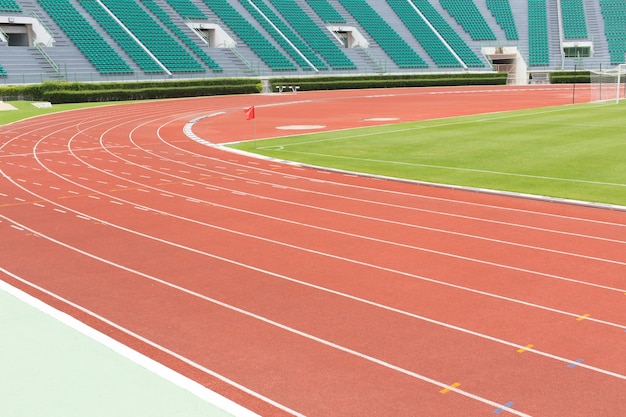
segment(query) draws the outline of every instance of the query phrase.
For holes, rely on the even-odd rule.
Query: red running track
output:
[[[215,143],[250,138],[251,122],[245,122],[242,108],[257,105],[258,138],[290,133],[274,128],[280,125],[321,124],[334,129],[377,123],[365,119],[392,117],[402,121],[571,103],[571,86],[533,88],[413,89],[217,97],[113,106],[45,116],[3,127],[0,133],[0,278],[187,376],[265,416],[487,416],[496,414],[546,416],[622,416],[626,407],[626,212],[450,189],[315,170],[235,154],[191,140],[183,133],[190,120],[199,119],[191,128],[196,136]]]

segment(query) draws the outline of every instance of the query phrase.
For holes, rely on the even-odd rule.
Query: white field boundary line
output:
[[[605,238],[556,230],[498,221],[435,211],[405,206],[395,205],[372,200],[359,199],[336,194],[324,193],[310,190],[299,187],[285,186],[285,188],[310,193],[355,201],[381,205],[391,207],[430,213],[491,223],[530,229],[586,238],[619,243],[626,243],[626,241]],[[162,156],[143,148],[135,143],[132,139],[132,131],[131,134],[131,140],[134,146],[155,157],[188,167],[217,174],[222,176],[240,179],[239,175],[209,169]],[[158,130],[157,134],[160,140],[165,144],[175,149],[195,156],[204,157],[204,155],[193,153],[166,142],[160,135],[161,126]],[[257,167],[252,168],[248,165],[227,161],[222,161],[224,163],[258,171],[268,171]],[[155,172],[159,171],[132,162],[128,160],[115,155],[119,159],[127,163]],[[259,195],[245,192],[247,194],[259,198],[263,198],[287,204],[299,204],[297,203],[273,199]],[[204,184],[198,181],[165,173],[165,174],[180,180],[190,181],[199,184]],[[209,142],[198,138],[192,133],[190,133],[192,138],[197,138],[199,142],[210,146],[214,146]],[[255,179],[254,182],[266,185],[274,185],[275,183]],[[337,185],[347,186],[349,185],[324,180],[319,182],[329,183]],[[564,218],[585,221],[592,221],[585,219],[580,219],[563,216],[557,216]],[[225,187],[215,186],[215,188],[231,191],[235,190]],[[600,223],[619,226],[626,226],[626,225],[603,222],[596,222]],[[186,124],[184,130],[187,132],[191,132],[190,125]],[[296,178],[310,180],[310,178],[304,177],[297,175],[292,175]],[[488,240],[497,241],[487,238],[471,235],[471,237]],[[521,211],[541,215],[546,215],[543,213],[520,210]],[[451,231],[446,231],[442,229],[435,230],[445,233],[456,233]],[[351,213],[334,211],[336,213],[342,213],[346,215],[351,215]],[[387,191],[385,190],[369,189],[373,191]],[[531,246],[520,245],[525,247],[536,248]],[[500,208],[495,206],[487,206],[485,207]],[[206,117],[219,115],[216,113]],[[540,248],[543,250],[550,251],[550,249]],[[557,253],[565,253],[560,251],[554,251]],[[511,244],[516,244],[511,242],[505,242]],[[215,158],[208,158],[214,161]],[[497,242],[504,243],[502,240]],[[441,199],[445,201],[454,201]],[[381,222],[385,219],[379,219]],[[612,262],[610,259],[606,262]],[[95,169],[99,169],[98,168],[91,166]]]
[[[519,224],[461,215],[406,206],[395,205],[373,200],[368,200],[356,198],[335,194],[319,192],[299,187],[285,186],[289,189],[310,193],[372,204],[436,214],[440,215],[504,225],[549,232],[566,235],[626,244],[626,240],[620,240],[604,238],[597,236],[586,235],[558,230],[542,228]],[[133,144],[147,153],[168,161],[192,168],[234,178],[241,178],[238,175],[216,171],[170,158],[163,157],[141,147],[134,142],[131,135],[131,140]],[[185,125],[183,129],[186,135],[192,139],[204,145],[232,152],[232,148],[225,148],[200,138],[193,133],[192,127],[195,122],[206,117],[213,117],[222,113],[215,113],[213,114],[195,119]],[[383,190],[351,185],[325,180],[320,180],[320,182],[341,186],[352,187],[374,191],[383,192],[387,192],[421,198],[428,199],[436,199],[436,198],[404,193],[394,192]],[[163,143],[173,148],[194,156],[203,157],[213,160],[217,159],[188,151],[183,148],[178,147],[164,140],[160,133],[162,126],[160,126],[156,134]],[[248,165],[229,161],[219,160],[227,164],[246,168],[261,172],[267,172],[268,170],[257,167],[251,167]],[[537,215],[543,215],[552,216],[580,221],[593,221],[588,219],[583,219],[549,214],[524,210],[516,210]],[[513,210],[517,209],[505,208],[474,203],[474,205],[500,209]],[[445,199],[437,199],[443,201],[465,204],[473,204],[471,203]],[[626,227],[626,224],[619,224],[595,221],[597,223]],[[398,181],[400,179],[387,177],[371,175],[366,176],[394,180]],[[272,183],[255,179],[255,182],[266,185],[274,185]],[[299,179],[310,180],[312,179],[295,174],[293,176]],[[258,158],[260,155],[243,152],[245,154]],[[413,182],[419,184],[425,184],[424,182],[400,180],[404,182]],[[524,195],[517,193],[511,193],[518,197],[524,197]],[[467,189],[467,187],[452,187],[450,188]],[[310,166],[314,168],[326,169],[321,167]],[[537,196],[527,196],[530,198],[537,198]],[[559,199],[549,199],[556,202]],[[342,173],[347,171],[335,170]],[[426,184],[430,185],[437,186],[437,184]],[[289,161],[278,161],[284,163]],[[348,173],[360,175],[353,172]],[[176,178],[183,178],[172,175]],[[263,198],[258,195],[253,196]],[[127,162],[127,160],[119,158]],[[443,232],[449,231],[439,230]]]
[[[12,295],[23,302],[106,347],[164,379],[193,394],[197,397],[237,417],[260,417],[259,415],[224,397],[198,383],[131,348],[76,319],[68,314],[56,309],[34,297],[5,282],[0,279],[0,290]],[[55,298],[64,303],[80,310],[114,327],[118,328],[111,322],[102,317],[95,314],[43,288],[32,283],[0,266],[0,271],[14,279]],[[146,340],[128,330],[124,332],[145,342]]]
[[[473,235],[415,225],[366,216],[288,201],[276,199],[261,195],[245,192],[244,194],[257,198],[338,214],[403,226],[444,233],[526,248],[541,251],[549,252],[561,255],[577,257],[584,259],[610,263],[621,265],[626,265],[624,262],[602,258],[589,256],[510,242]],[[465,260],[488,264],[488,265],[512,269],[526,273],[536,274],[568,281],[585,285],[595,286],[624,293],[622,289],[605,286],[525,269],[485,261],[473,258],[464,257],[444,252],[432,250],[425,248],[399,244],[392,242],[380,240],[365,236],[342,232],[336,230],[319,227],[305,223],[295,222],[272,216],[268,216],[257,213],[222,205],[213,201],[198,200],[207,204],[232,210],[305,226],[365,239],[373,240],[446,256],[455,257]],[[137,164],[119,156],[111,153],[111,155],[128,164],[163,175],[207,187],[205,183],[176,175],[162,172],[144,165]],[[164,190],[118,176],[110,172],[106,172],[111,176],[135,184],[158,191]],[[116,197],[67,180],[69,182],[95,193],[101,194],[111,198]],[[579,237],[610,241],[616,243],[626,243],[626,242],[609,239],[604,239],[592,236],[572,234]],[[102,172],[102,170],[81,159],[70,150],[73,156],[82,163],[91,168]],[[211,188],[233,192],[237,191],[233,188],[223,187],[211,184]],[[239,179],[239,176],[200,168],[202,170]],[[140,148],[149,154],[158,158],[179,163],[177,161],[166,158]],[[184,198],[189,197],[176,193],[169,193]],[[517,226],[511,223],[497,222],[504,225]],[[286,187],[306,192],[307,190],[300,188]],[[196,166],[184,163],[183,165],[198,169]],[[214,227],[214,225],[200,223],[209,227]],[[146,207],[148,209],[161,212],[157,209]],[[186,221],[193,221],[187,218],[180,218]],[[139,146],[134,141],[133,146]],[[440,214],[439,212],[429,211],[433,213]],[[395,207],[403,206],[387,205]],[[170,213],[160,213],[166,215]],[[543,231],[547,230],[535,228]],[[457,216],[467,218],[466,216]],[[325,195],[336,196],[331,194]]]
[[[552,106],[541,110],[535,109],[524,109],[513,111],[508,110],[504,111],[497,111],[480,114],[454,116],[450,116],[409,122],[395,123],[386,125],[368,126],[341,129],[333,131],[318,132],[305,134],[297,134],[267,139],[277,139],[293,137],[312,136],[318,136],[344,132],[349,133],[356,132],[350,135],[324,139],[310,140],[305,140],[298,142],[291,142],[288,144],[260,147],[257,149],[274,149],[348,139],[351,139],[376,136],[392,133],[400,133],[425,130],[459,125],[480,123],[494,121],[504,121],[529,116],[524,112],[531,111],[535,114],[545,114],[556,113],[568,110],[570,106]],[[418,126],[401,128],[391,130],[357,133],[363,130],[376,130],[374,129],[409,124],[419,124]],[[232,143],[223,143],[215,146],[224,146]],[[581,126],[587,127],[596,125],[585,124]],[[542,125],[550,125],[543,122]],[[198,120],[194,120],[189,123],[195,122]],[[437,124],[430,124],[432,122]]]
[[[239,191],[234,188],[219,186],[211,183],[211,188],[232,192],[238,192],[252,197],[280,203],[318,210],[341,215],[391,224],[412,228],[437,232],[447,234],[540,251],[621,265],[626,265],[626,263],[614,260],[530,245],[448,230],[390,220],[382,218],[367,216],[349,212],[308,205],[292,201],[277,199],[254,193]],[[418,208],[342,196],[334,194],[318,192],[298,187],[284,186],[289,189],[360,202],[439,215],[522,228],[588,239],[622,244],[626,244],[625,240],[613,239],[536,227],[507,222],[485,219]],[[233,210],[286,222],[293,222],[286,219],[256,213],[220,204],[213,201],[202,201],[208,204]],[[190,167],[233,178],[242,179],[239,175],[214,171],[188,164],[182,164]],[[163,173],[167,176],[205,186],[202,182],[168,173]],[[112,176],[148,188],[164,191],[158,188],[150,186],[109,173]],[[332,230],[305,223],[297,223],[309,227],[328,231]],[[265,185],[274,185],[275,183],[255,179],[254,182]],[[156,173],[160,171],[137,164],[133,165]],[[87,166],[96,170],[100,169],[75,156],[79,160]],[[399,244],[398,245],[420,250],[429,251],[429,249]],[[366,239],[371,238],[360,235],[345,233],[351,236],[356,236]],[[119,159],[130,164],[134,163],[118,156]],[[430,251],[435,253],[455,256],[444,252]],[[170,193],[183,198],[188,197],[177,193]],[[177,161],[167,158],[162,158],[175,163]],[[144,149],[144,151],[152,155],[156,155]],[[478,261],[482,261],[471,258],[463,258]],[[338,233],[344,232],[333,230]]]
[[[519,349],[524,346],[457,326],[388,306],[352,295],[307,282],[237,261],[193,248],[123,227],[89,215],[90,219],[126,232],[167,245],[201,255],[236,266],[301,285],[331,294],[413,318],[471,335]],[[110,265],[145,276],[145,274],[104,259],[41,233],[5,216],[0,213],[1,217],[17,226],[29,231],[54,243]],[[583,364],[579,366],[604,374],[626,380],[626,375]],[[539,355],[560,361],[569,364],[574,361],[559,356],[533,349],[526,349]],[[50,203],[64,208],[70,212],[79,213],[73,209],[50,202]],[[573,317],[577,317],[581,315],[563,312],[563,314]],[[450,284],[445,284],[457,288],[463,288]],[[615,327],[623,328],[623,326],[611,324]],[[558,310],[545,309],[549,311],[559,312]],[[477,293],[482,293],[476,290],[468,290]],[[164,281],[163,284],[175,286]],[[432,279],[432,282],[441,283]],[[587,320],[591,320],[590,316]]]
[[[134,269],[95,255],[50,237],[0,214],[0,217],[11,223],[53,243],[105,264],[200,299],[276,327],[294,334],[393,370],[442,388],[450,389],[459,394],[497,408],[503,408],[503,405],[454,387],[447,384],[403,368],[324,339],[296,329],[275,321],[172,283]],[[564,358],[524,346],[442,322],[369,301],[353,296],[310,284],[311,287],[352,300],[444,327],[448,329],[475,336],[483,339],[519,349],[568,364],[577,363],[577,367],[581,367],[605,375],[626,381],[626,375],[621,374]],[[138,335],[78,305],[65,300],[58,296],[26,280],[16,277],[21,282],[46,293],[83,311],[114,327],[204,371],[206,369],[192,361]],[[261,273],[268,273],[262,269],[246,266]],[[510,410],[513,414],[526,416],[526,414],[514,410]],[[272,277],[280,274],[269,273]]]
[[[412,163],[364,158],[357,158],[346,156],[339,156],[335,155],[310,152],[292,151],[281,149],[274,149],[284,153],[320,156],[329,158],[369,162],[373,162],[381,164],[396,165],[401,165],[417,167],[424,167],[445,170],[491,174],[495,175],[516,177],[565,182],[598,185],[620,187],[626,187],[626,183],[616,183],[593,181],[572,179],[532,175],[501,172],[485,170],[445,166]]]
[[[626,211],[626,206],[622,206],[602,203],[597,203],[536,195],[460,186],[435,183],[362,173],[300,163],[282,159],[272,158],[228,147],[227,144],[214,144],[193,134],[192,127],[196,122],[208,116],[193,119],[183,128],[183,132],[191,139],[201,144],[227,152],[242,155],[256,159],[261,159],[292,166],[308,167],[324,171],[402,182],[435,187],[492,194],[550,202],[613,210]],[[325,183],[385,193],[411,196],[417,198],[427,199],[502,210],[525,213],[550,217],[601,224],[607,224],[626,227],[626,224],[621,224],[591,219],[554,214],[516,208],[490,205],[468,201],[463,201],[396,191],[378,189],[326,180],[319,180]],[[223,160],[192,152],[164,141],[169,146],[180,151],[233,165],[248,167],[248,165]],[[198,168],[192,165],[171,159],[166,159],[183,165]],[[310,178],[293,174],[294,177],[310,180]],[[259,172],[263,171],[274,172],[256,167]],[[492,221],[488,219],[479,219],[483,221]],[[439,214],[454,216],[448,213]],[[521,227],[528,227],[523,225],[517,225]],[[213,113],[210,117],[217,115]],[[224,173],[222,175],[233,175]],[[353,199],[360,201],[366,200]],[[308,192],[314,191],[304,190]],[[318,193],[324,195],[328,194]]]
[[[394,133],[417,131],[464,124],[480,123],[497,120],[497,121],[528,116],[525,114],[519,114],[507,115],[506,114],[493,117],[482,118],[477,120],[464,120],[456,122],[443,123],[439,123],[435,125],[419,126],[410,128],[398,129],[382,132],[377,132],[358,134],[325,139],[296,142],[292,142],[288,144],[259,147],[259,149],[265,149],[296,154],[322,156],[336,159],[340,159],[381,163],[392,165],[422,167],[465,172],[469,172],[484,173],[496,175],[566,182],[613,186],[620,187],[626,187],[626,184],[552,177],[522,174],[476,169],[446,166],[402,162],[364,158],[356,158],[309,152],[292,151],[284,148],[294,147],[307,144],[375,136]],[[565,110],[560,107],[537,112],[539,114],[557,113]],[[444,118],[442,119],[431,119],[434,120],[446,120],[451,118]],[[375,129],[372,127],[367,127],[367,129]],[[500,114],[498,113],[488,113],[491,114]],[[320,132],[315,135],[321,135]]]

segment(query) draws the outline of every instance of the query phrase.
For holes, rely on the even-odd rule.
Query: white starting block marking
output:
[[[293,92],[296,93],[298,89],[299,91],[300,86],[292,86],[281,85],[274,87],[279,91],[277,92],[282,93],[284,90],[289,89]]]
[[[7,110],[17,110],[17,108],[12,105],[8,103],[6,103],[2,101],[0,101],[0,111]]]

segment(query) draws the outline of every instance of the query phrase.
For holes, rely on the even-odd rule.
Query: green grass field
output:
[[[490,189],[626,206],[626,103],[618,105],[612,104],[587,104],[444,119],[305,135],[233,144],[232,147],[275,158],[357,172],[437,183]]]

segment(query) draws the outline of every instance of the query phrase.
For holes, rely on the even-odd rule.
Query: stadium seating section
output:
[[[22,10],[20,6],[13,0],[0,0],[0,11],[13,12],[18,12]]]
[[[74,43],[77,47],[95,67],[100,73],[129,73],[133,72],[130,67],[122,58],[90,24],[77,10],[73,4],[68,0],[40,0],[39,3]]]
[[[382,48],[395,63],[400,68],[406,69],[411,68],[424,68],[428,66],[424,60],[407,43],[365,0],[340,0],[341,5],[353,16],[364,29]]]
[[[518,40],[519,38],[517,28],[510,4],[508,0],[486,0],[486,4],[488,8],[498,24],[505,33],[506,40]]]
[[[71,73],[76,62],[81,62],[89,77],[131,77],[135,78],[264,75],[330,73],[347,74],[374,72],[493,70],[484,50],[486,46],[514,46],[529,68],[544,71],[568,66],[563,50],[578,42],[593,44],[591,57],[576,57],[578,67],[619,64],[626,62],[626,0],[398,0],[375,1],[367,0],[15,0],[0,0],[0,16],[12,23],[16,16],[38,19],[55,40],[42,46],[63,49],[67,52],[46,54],[33,65],[44,67],[46,60],[60,75],[59,68]],[[0,48],[0,75],[5,83],[17,72],[15,64],[6,62],[10,48]],[[24,46],[23,36],[14,36],[21,44],[11,44],[11,31],[0,46]],[[36,36],[29,36],[29,42],[38,43]]]
[[[299,37],[295,33],[287,23],[280,18],[276,12],[265,3],[261,2],[253,3],[245,0],[241,3],[247,10],[275,40],[303,70],[308,71],[315,69],[322,70],[326,70],[327,66],[307,44]]]
[[[282,71],[297,70],[295,63],[288,59],[286,55],[281,52],[254,26],[245,18],[226,0],[204,0],[206,5],[249,47],[256,53],[259,57],[271,70]]]
[[[546,0],[528,0],[528,20],[529,42],[529,64],[532,66],[545,66],[549,65],[549,43],[547,17]]]
[[[207,20],[208,18],[206,14],[199,9],[199,7],[189,0],[167,0],[171,7],[179,14],[183,17],[189,19]]]
[[[89,0],[79,0],[81,4],[87,11],[106,31],[143,71],[150,74],[157,73],[163,73],[165,69],[155,60],[153,56],[134,39],[115,19],[96,2]]]
[[[626,9],[626,3],[622,0],[600,0],[601,9],[605,25],[605,32],[609,47],[610,55],[612,64],[621,63],[625,63],[626,43],[626,27],[625,23]]]
[[[565,39],[584,39],[588,38],[588,34],[583,0],[561,0],[561,4],[563,23],[563,31]]]
[[[311,17],[304,12],[296,3],[294,0],[269,0],[275,9],[280,11],[282,15],[291,27],[298,28],[298,32],[306,42],[306,48],[303,50],[308,50],[309,46],[320,54],[333,69],[357,69],[354,64],[339,48],[336,42],[331,39],[328,31],[322,31],[319,25],[314,22]],[[293,39],[300,39],[295,34]]]
[[[425,17],[440,35],[462,60],[467,67],[481,67],[485,65],[484,63],[468,45],[433,6],[426,0],[412,0],[415,6],[417,6]]]
[[[100,0],[122,23],[126,27],[130,30],[139,41],[149,49],[154,56],[171,72],[197,72],[204,71],[204,68],[198,60],[192,56],[190,52],[184,48],[182,41],[170,32],[151,15],[137,2],[125,0]]]
[[[441,4],[454,18],[474,40],[495,40],[496,38],[494,34],[475,4],[472,0],[441,0]]]
[[[306,0],[308,4],[315,12],[319,16],[323,22],[333,24],[346,24],[346,19],[326,0]]]

